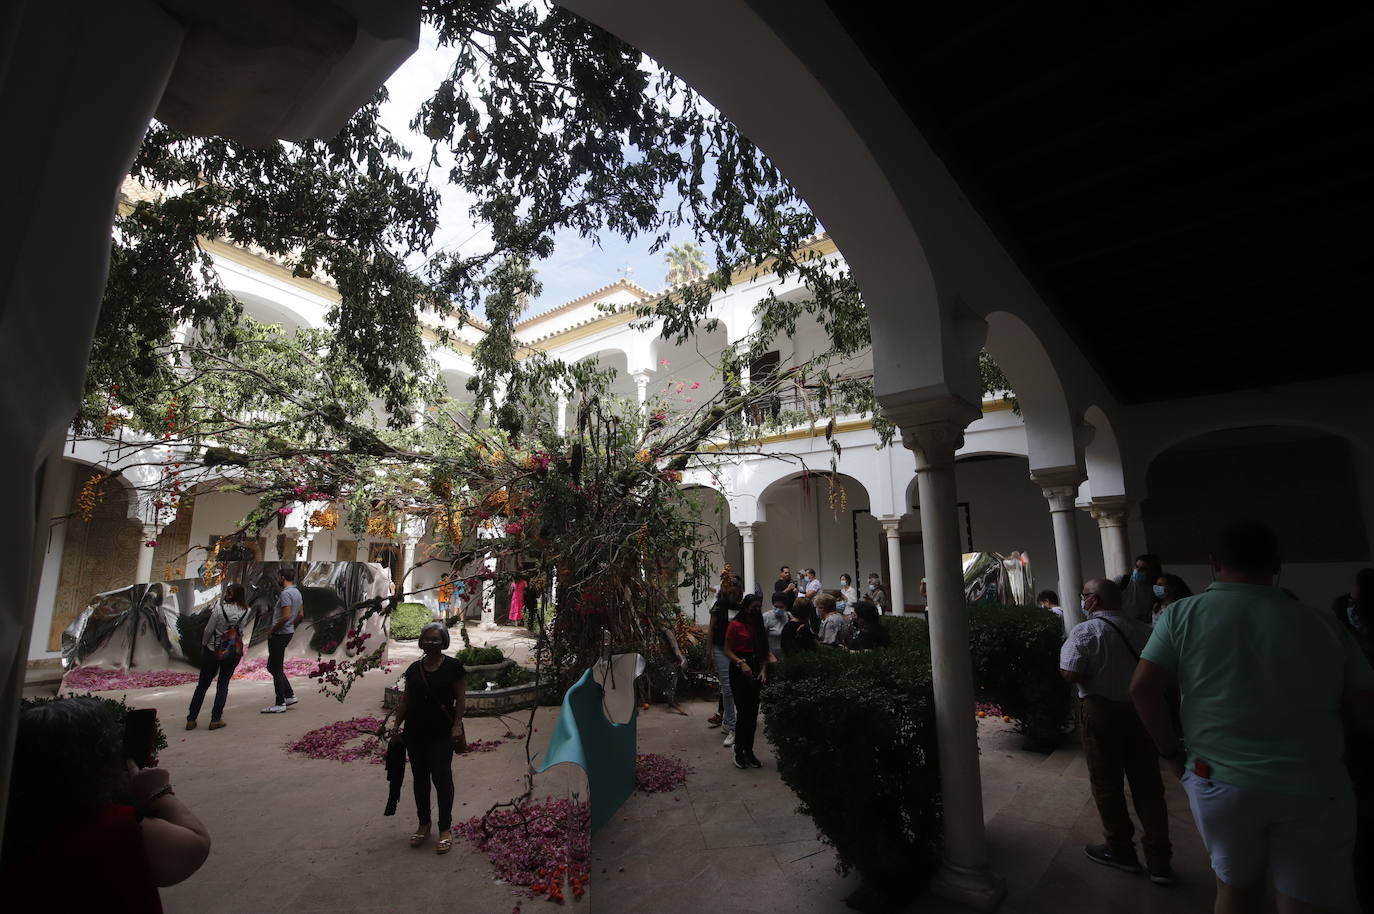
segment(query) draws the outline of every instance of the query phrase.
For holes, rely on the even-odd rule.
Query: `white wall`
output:
[[[1023,457],[1000,456],[983,459],[966,459],[956,462],[956,481],[958,501],[969,505],[968,512],[972,527],[974,551],[990,551],[1005,555],[1014,550],[1029,555],[1036,590],[1049,589],[1058,592],[1062,601],[1076,598],[1077,584],[1070,588],[1074,595],[1066,595],[1058,580],[1056,552],[1049,506],[1040,489],[1029,479],[1029,462]],[[1080,558],[1085,579],[1102,576],[1103,558],[1097,524],[1086,512],[1078,511],[1077,516]],[[907,602],[914,602],[924,565],[919,546],[903,544],[903,570],[910,589]],[[904,530],[919,530],[919,517],[909,516],[903,526]],[[961,546],[967,550],[968,543],[961,528]]]
[[[192,549],[187,558],[187,571],[191,572],[209,556],[207,548],[211,535],[225,536],[236,530],[243,519],[258,503],[255,496],[232,492],[215,492],[197,496],[194,503],[189,544]],[[276,535],[275,525],[270,525],[265,534]]]
[[[45,532],[47,537],[36,545],[43,550],[44,558],[35,607],[35,612],[28,656],[30,660],[61,657],[60,651],[48,651],[47,646],[52,624],[53,609],[56,600],[63,557],[67,525],[72,520],[62,520],[40,528],[40,536]],[[50,463],[54,477],[51,484],[56,487],[55,504],[65,507],[72,505],[74,482],[78,465],[69,459]]]

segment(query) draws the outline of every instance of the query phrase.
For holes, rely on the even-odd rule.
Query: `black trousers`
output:
[[[746,757],[752,754],[756,735],[762,685],[755,677],[740,670],[737,665],[732,664],[729,671],[729,678],[736,711],[736,724],[734,749],[737,756]],[[751,661],[750,669],[756,669]]]
[[[294,692],[288,678],[284,672],[284,662],[286,649],[293,637],[293,633],[281,633],[269,636],[268,643],[269,654],[266,669],[271,674],[275,689],[275,704],[279,705],[283,704],[286,698],[294,697]]]
[[[443,737],[418,741],[414,741],[407,737],[405,743],[410,764],[417,811],[417,819],[420,825],[431,824],[430,797],[431,781],[437,794],[438,818],[438,827],[441,832],[452,828],[452,810],[455,793],[452,771],[453,748],[451,738],[447,733]]]
[[[220,721],[226,703],[230,679],[242,656],[238,654],[223,659],[217,658],[215,652],[208,648],[203,648],[199,680],[188,710],[187,720],[196,721],[211,682],[218,676],[218,681],[214,700],[212,706],[211,721]]]

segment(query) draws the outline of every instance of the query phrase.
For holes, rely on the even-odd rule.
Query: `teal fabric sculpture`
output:
[[[603,663],[586,671],[566,694],[546,755],[536,768],[540,773],[559,763],[569,762],[582,767],[587,776],[591,805],[591,827],[593,835],[606,824],[635,789],[637,753],[637,716],[633,702],[635,673],[641,661],[638,655],[618,655],[609,665]],[[624,723],[614,723],[607,711],[617,705],[624,707],[626,697],[630,698],[628,720]]]

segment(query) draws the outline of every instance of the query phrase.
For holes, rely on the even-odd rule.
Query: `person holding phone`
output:
[[[452,771],[453,754],[467,752],[464,725],[466,670],[460,661],[443,653],[450,645],[450,633],[442,622],[432,622],[422,630],[418,641],[424,656],[410,665],[404,674],[405,688],[394,714],[395,723],[390,742],[403,741],[409,760],[417,809],[418,827],[409,840],[410,846],[419,847],[427,841],[431,828],[430,789],[432,783],[437,796],[439,837],[435,853],[446,854],[452,847],[452,810],[455,792]]]
[[[196,729],[198,715],[211,682],[218,677],[209,730],[221,729],[226,725],[222,718],[227,699],[230,679],[243,655],[245,625],[251,612],[246,605],[244,587],[236,583],[227,585],[222,604],[211,612],[202,640],[202,660],[199,680],[188,709],[186,730]]]
[[[269,655],[266,667],[272,677],[275,688],[275,700],[273,705],[263,709],[262,713],[283,713],[298,701],[284,669],[285,652],[294,634],[295,626],[303,619],[303,601],[300,591],[295,585],[296,572],[293,565],[285,564],[278,570],[278,581],[282,589],[276,606],[268,640]]]
[[[59,891],[62,909],[114,912],[162,912],[158,888],[177,884],[197,872],[208,856],[212,839],[196,815],[176,796],[165,768],[140,767],[128,758],[125,739],[104,701],[92,698],[66,698],[46,702],[24,711],[19,720],[0,868],[0,897],[15,911],[51,910]],[[141,754],[149,748],[140,737],[134,749]],[[73,878],[73,861],[79,861],[81,878]]]

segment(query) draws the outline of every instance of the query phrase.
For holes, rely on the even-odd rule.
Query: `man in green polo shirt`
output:
[[[1344,737],[1343,709],[1349,707],[1360,725],[1374,728],[1374,670],[1332,614],[1303,606],[1272,585],[1281,564],[1276,535],[1263,524],[1244,520],[1223,527],[1211,558],[1216,580],[1203,594],[1172,603],[1156,623],[1130,687],[1140,717],[1170,769],[1182,781],[1217,878],[1216,912],[1248,912],[1260,908],[1266,868],[1272,872],[1281,912],[1340,906],[1350,893],[1355,820],[1354,794],[1343,763]],[[1165,692],[1176,681],[1181,690],[1184,749],[1180,749],[1165,702]]]

